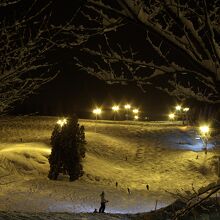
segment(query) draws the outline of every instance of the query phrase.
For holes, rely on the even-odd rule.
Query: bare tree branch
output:
[[[219,57],[220,53],[220,34],[219,29],[220,15],[220,8],[217,0],[215,0],[211,3],[205,0],[201,1],[191,0],[184,1],[178,0],[153,0],[148,2],[141,0],[116,0],[112,1],[104,0],[88,0],[87,7],[90,10],[82,12],[89,17],[91,11],[99,17],[103,17],[100,21],[107,21],[113,25],[107,34],[101,29],[105,26],[103,22],[99,22],[99,35],[103,34],[104,38],[111,39],[108,34],[116,32],[114,26],[117,27],[121,18],[125,26],[131,24],[135,24],[146,32],[146,42],[145,48],[149,47],[153,48],[162,60],[159,64],[152,57],[146,56],[146,60],[136,53],[130,54],[126,51],[130,50],[130,44],[127,48],[120,46],[115,47],[114,43],[109,44],[111,40],[106,41],[105,46],[102,46],[102,50],[88,47],[82,50],[97,58],[99,57],[99,61],[95,63],[94,68],[88,68],[88,72],[109,82],[116,82],[135,81],[139,84],[144,85],[152,84],[172,95],[192,97],[207,102],[215,103],[220,101],[220,61]],[[155,84],[158,78],[167,79],[170,86],[166,87],[162,85]],[[182,61],[175,57],[175,53],[183,57]],[[86,71],[86,65],[79,62],[78,65],[82,67]],[[122,71],[118,72],[119,66]]]
[[[74,33],[78,31],[72,23],[81,8],[80,6],[73,15],[71,20],[61,25],[54,25],[50,24],[50,10],[47,9],[52,5],[52,1],[47,1],[36,11],[35,7],[39,0],[33,0],[29,2],[30,6],[25,9],[12,20],[7,12],[3,17],[2,22],[0,22],[0,61],[1,65],[0,70],[0,114],[4,113],[13,107],[18,101],[22,101],[31,94],[33,94],[39,87],[55,78],[59,72],[58,63],[50,59],[50,53],[60,48],[66,47],[67,38],[65,35],[66,30],[70,31]],[[16,10],[16,6],[23,6],[23,0],[16,0],[12,1],[8,0],[3,0],[0,5],[0,10],[4,12],[5,8],[13,10]],[[76,38],[71,40],[72,44],[78,45],[82,42],[77,42]]]

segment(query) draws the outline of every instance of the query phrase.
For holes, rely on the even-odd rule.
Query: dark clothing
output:
[[[105,209],[105,203],[106,203],[109,201],[105,199],[104,194],[105,196],[104,192],[104,190],[100,195],[101,201],[101,205],[99,209],[99,213],[104,213]]]
[[[149,190],[149,185],[146,185],[147,190]]]
[[[131,192],[129,188],[127,188],[129,194],[131,194]]]
[[[99,213],[104,213],[105,209],[105,203],[107,202],[101,202],[101,205],[99,209]]]

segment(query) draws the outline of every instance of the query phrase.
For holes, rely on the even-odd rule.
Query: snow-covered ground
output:
[[[109,201],[106,208],[106,212],[113,213],[129,213],[146,212],[155,209],[156,200],[158,208],[168,205],[175,199],[172,195],[178,191],[185,192],[192,190],[192,185],[197,189],[217,180],[217,157],[219,153],[218,146],[209,145],[209,150],[207,156],[202,149],[202,142],[197,135],[195,129],[172,123],[156,122],[121,122],[101,121],[97,123],[95,133],[95,121],[81,120],[80,124],[84,125],[86,130],[87,152],[84,162],[85,175],[75,182],[69,182],[67,176],[60,176],[58,181],[52,181],[47,179],[49,167],[48,160],[50,149],[49,141],[52,130],[57,118],[34,117],[28,118],[1,119],[0,133],[1,137],[0,148],[0,211],[48,212],[92,212],[95,208],[99,209],[99,194],[104,190]],[[127,188],[132,192],[128,194]],[[149,184],[149,190],[145,187]],[[118,181],[118,187],[115,186]]]

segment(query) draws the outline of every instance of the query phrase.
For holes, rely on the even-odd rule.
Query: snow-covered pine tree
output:
[[[52,133],[51,140],[52,149],[50,157],[49,156],[50,169],[48,177],[49,179],[56,180],[60,172],[67,173],[70,177],[70,181],[74,181],[83,175],[83,171],[82,160],[85,156],[86,149],[85,148],[86,141],[85,140],[84,126],[79,126],[77,117],[74,115],[73,117],[69,117],[67,123],[62,126],[58,126],[56,125]]]
[[[56,180],[59,174],[60,169],[62,165],[62,158],[61,160],[62,153],[61,136],[61,129],[58,124],[57,124],[54,129],[51,136],[51,145],[52,147],[51,154],[49,157],[50,170],[48,176],[48,178],[52,180]]]

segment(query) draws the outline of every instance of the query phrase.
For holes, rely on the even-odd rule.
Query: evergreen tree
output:
[[[60,172],[67,173],[70,177],[70,181],[74,181],[83,175],[83,171],[82,160],[85,156],[86,151],[85,146],[86,143],[85,138],[84,126],[79,126],[77,117],[75,116],[68,118],[67,123],[62,125],[56,125],[52,133],[51,139],[51,143],[52,149],[50,157],[49,155],[50,170],[48,176],[49,179],[56,180]]]

